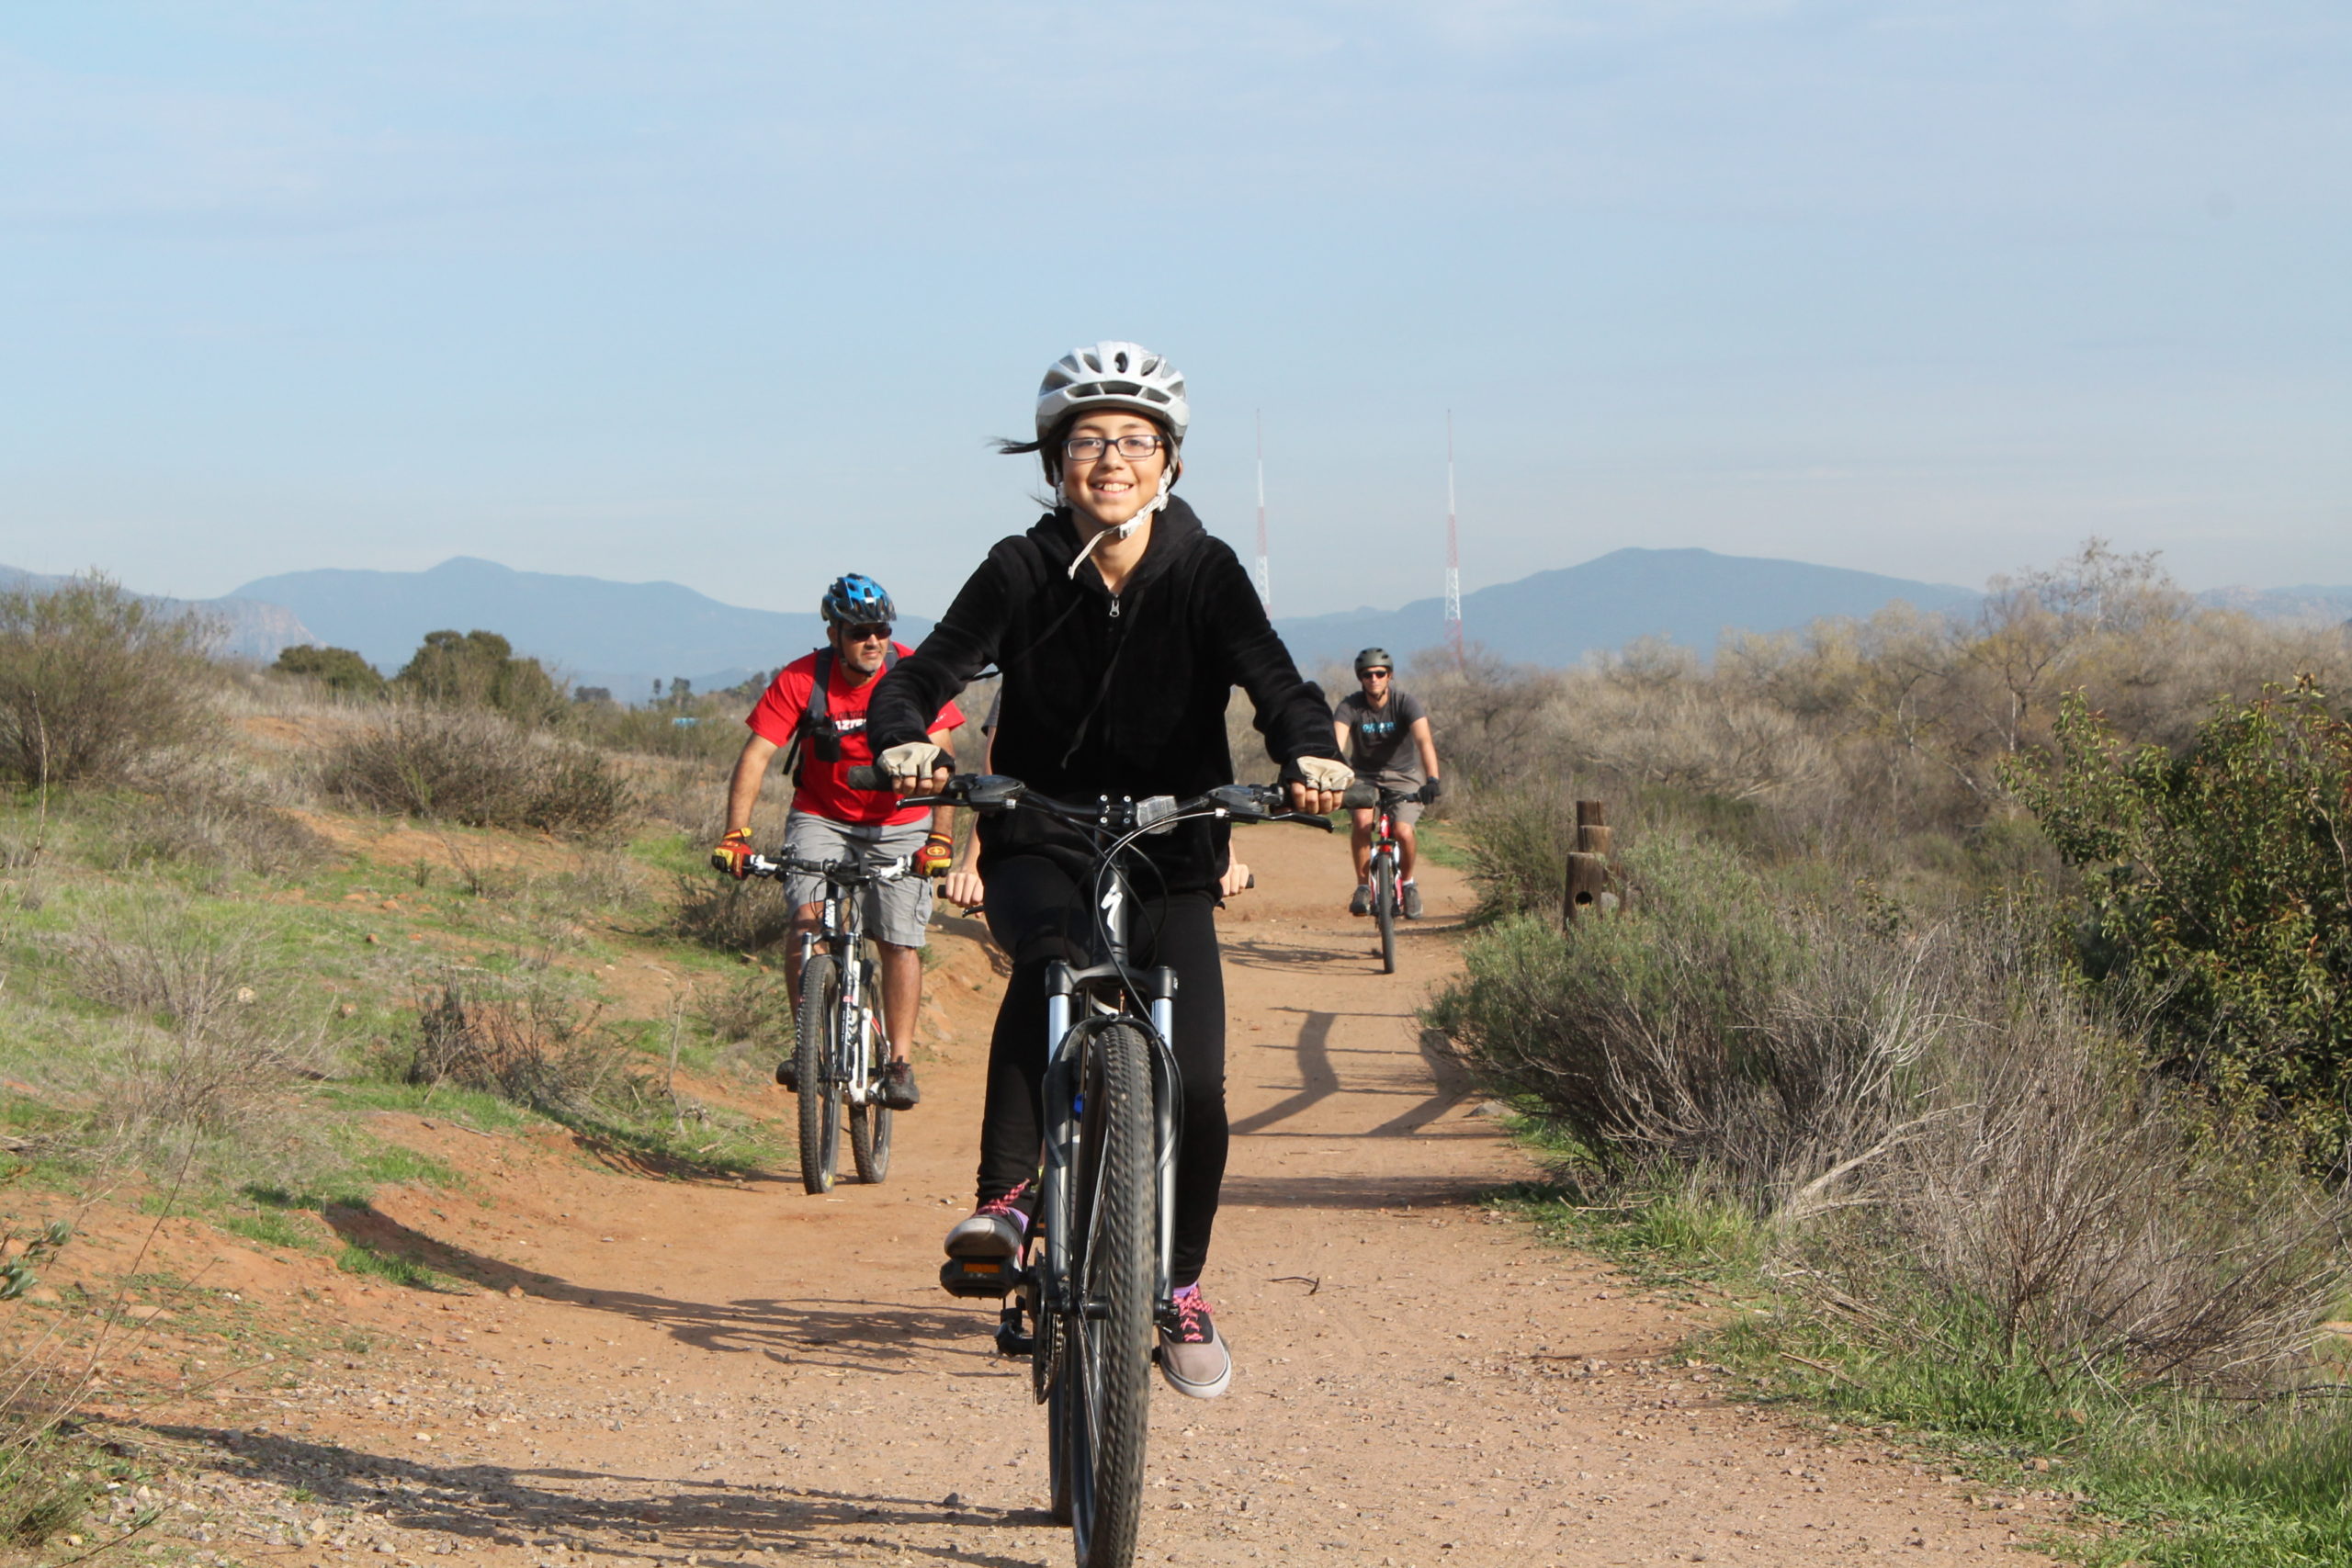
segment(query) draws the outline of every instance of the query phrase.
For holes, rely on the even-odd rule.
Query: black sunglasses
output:
[[[844,640],[856,641],[889,638],[893,626],[886,623],[842,626],[842,631]]]

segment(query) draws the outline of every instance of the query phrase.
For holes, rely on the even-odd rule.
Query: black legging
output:
[[[1014,962],[991,1039],[977,1190],[984,1201],[1012,1190],[1037,1171],[1042,1140],[1042,1084],[1048,1054],[1044,973],[1052,960],[1093,963],[1091,902],[1066,871],[1042,856],[1020,855],[992,863],[986,873],[986,913],[991,933]],[[1178,1289],[1196,1282],[1204,1263],[1227,1154],[1228,1134],[1224,1094],[1225,1015],[1222,975],[1212,895],[1202,893],[1139,899],[1133,915],[1131,959],[1137,969],[1166,964],[1179,974],[1172,1049],[1182,1084],[1182,1134],[1177,1164],[1171,1284]]]

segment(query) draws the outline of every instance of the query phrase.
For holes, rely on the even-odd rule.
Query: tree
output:
[[[356,651],[342,648],[302,645],[283,649],[272,668],[284,674],[315,679],[337,693],[368,697],[382,696],[388,684],[383,677]]]
[[[2272,688],[2252,704],[2228,705],[2204,725],[2185,754],[2124,741],[2078,694],[2065,700],[2055,726],[2056,762],[2047,773],[2012,764],[2009,780],[2067,861],[2084,868],[2092,930],[2084,954],[2093,980],[2123,990],[2151,1014],[2164,1067],[2209,1089],[2232,1119],[2281,1130],[2318,1164],[2334,1163],[2352,1128],[2352,725],[2330,713],[2324,694],[2308,676],[2290,689]]]
[[[395,683],[429,702],[447,706],[490,707],[535,723],[550,720],[562,711],[562,696],[537,659],[516,657],[508,639],[493,632],[478,629],[464,634],[444,629],[428,633],[418,649],[395,678]]]

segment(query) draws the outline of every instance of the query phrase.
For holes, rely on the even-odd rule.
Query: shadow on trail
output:
[[[325,1217],[345,1239],[500,1292],[517,1285],[533,1297],[632,1318],[697,1349],[719,1353],[764,1355],[772,1359],[894,1374],[922,1351],[957,1350],[992,1357],[988,1316],[966,1307],[911,1307],[898,1302],[832,1298],[753,1297],[725,1303],[694,1302],[640,1290],[597,1288],[502,1262],[415,1230],[373,1208],[333,1208]]]
[[[1306,968],[1319,968],[1337,964],[1355,964],[1363,959],[1364,952],[1353,947],[1310,947],[1272,941],[1221,939],[1220,949],[1227,964],[1241,967],[1275,971],[1292,971]]]
[[[1029,1568],[1035,1555],[1008,1556],[956,1542],[930,1547],[912,1540],[865,1540],[842,1529],[943,1528],[983,1533],[1011,1528],[1051,1528],[1043,1509],[946,1508],[935,1500],[771,1484],[683,1482],[554,1466],[518,1467],[491,1463],[434,1463],[294,1438],[200,1426],[153,1424],[129,1427],[202,1450],[211,1468],[244,1480],[302,1489],[317,1506],[349,1508],[359,1516],[344,1528],[359,1538],[384,1528],[428,1530],[493,1545],[562,1544],[584,1555],[683,1560],[691,1554],[765,1547],[816,1552],[857,1543],[892,1546],[919,1559],[985,1568]]]
[[[1476,1083],[1443,1032],[1423,1029],[1419,1038],[1420,1058],[1429,1069],[1430,1084],[1396,1088],[1397,1078],[1342,1084],[1329,1039],[1335,1022],[1341,1017],[1390,1018],[1396,1014],[1306,1011],[1295,1044],[1302,1088],[1273,1104],[1232,1122],[1230,1132],[1237,1136],[1259,1134],[1297,1117],[1319,1102],[1344,1092],[1351,1096],[1416,1092],[1424,1096],[1414,1108],[1362,1131],[1326,1132],[1320,1135],[1376,1138],[1415,1135],[1476,1093]],[[1355,1052],[1401,1063],[1396,1052]]]

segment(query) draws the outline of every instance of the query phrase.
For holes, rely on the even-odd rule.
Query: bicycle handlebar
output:
[[[854,886],[900,880],[910,873],[910,862],[905,857],[873,864],[862,864],[854,861],[813,862],[793,857],[775,857],[754,854],[745,860],[746,874],[764,878],[779,878],[796,872]]]
[[[904,796],[906,807],[964,807],[985,812],[1031,807],[1075,823],[1148,829],[1203,814],[1225,817],[1236,822],[1294,822],[1331,831],[1333,825],[1327,816],[1290,811],[1284,792],[1279,786],[1227,784],[1186,800],[1159,796],[1114,801],[1105,797],[1087,807],[1058,801],[1032,791],[1021,781],[1004,774],[966,773],[954,775],[941,793]],[[844,782],[853,789],[885,790],[892,787],[889,773],[876,765],[848,768]],[[1358,782],[1341,795],[1345,809],[1375,806],[1378,793],[1372,784]]]

